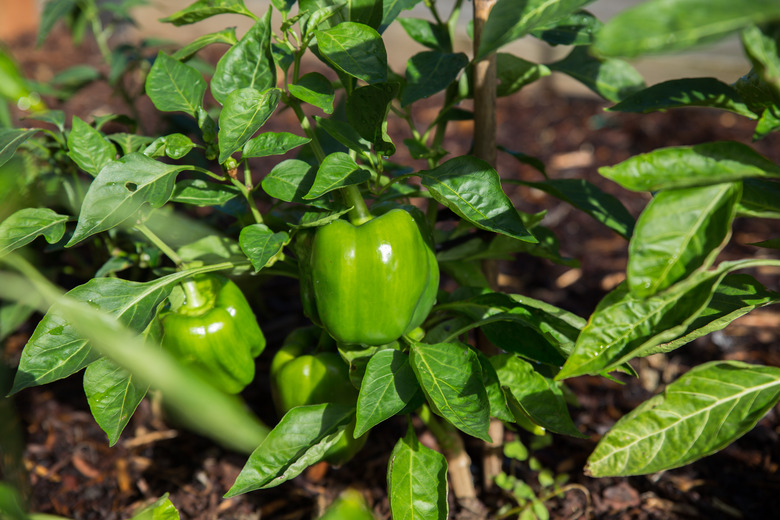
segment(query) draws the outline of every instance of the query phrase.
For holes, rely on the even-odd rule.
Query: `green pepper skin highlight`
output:
[[[192,367],[214,386],[227,393],[234,394],[242,390],[254,379],[255,367],[254,360],[265,348],[266,340],[244,295],[234,282],[220,275],[207,275],[185,282],[185,303],[179,308],[164,315],[161,320],[163,329],[162,345],[183,363]]]
[[[309,265],[317,316],[322,325],[337,341],[348,344],[383,345],[394,341],[421,325],[435,302],[439,279],[439,269],[434,253],[424,238],[414,218],[406,210],[396,208],[357,227],[344,220],[338,220],[317,229],[312,245]]]
[[[348,366],[336,351],[316,351],[321,331],[317,326],[296,329],[286,339],[282,347],[273,358],[270,367],[270,376],[272,396],[277,412],[281,417],[291,409],[298,406],[328,403],[335,403],[353,407],[356,403],[358,391],[349,380]],[[337,443],[329,449],[324,458],[328,462],[335,465],[344,464],[356,454],[365,444],[368,433],[357,439],[353,437],[355,424],[353,420]],[[332,342],[324,346],[333,347]]]

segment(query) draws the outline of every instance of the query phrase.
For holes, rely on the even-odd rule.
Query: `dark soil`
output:
[[[21,487],[34,511],[87,520],[128,518],[135,508],[168,493],[184,519],[309,519],[348,485],[361,489],[380,518],[389,518],[385,476],[389,452],[406,427],[401,418],[375,427],[367,446],[357,458],[339,469],[318,464],[296,479],[273,489],[224,500],[223,496],[244,464],[245,456],[225,450],[207,440],[163,421],[145,399],[116,446],[110,447],[89,412],[78,375],[56,383],[23,391],[12,399],[19,418],[4,425],[4,444],[11,447],[17,433],[22,451],[4,453],[2,477]],[[671,353],[636,362],[640,377],[620,385],[599,378],[581,377],[568,382],[580,405],[572,408],[573,417],[589,438],[581,441],[556,435],[551,444],[532,451],[542,467],[569,478],[566,491],[546,501],[552,519],[731,519],[780,518],[780,443],[780,418],[776,407],[748,434],[723,451],[684,468],[642,477],[594,479],[583,475],[585,461],[598,439],[616,420],[691,367],[713,359],[733,359],[780,366],[780,313],[770,309],[753,312],[725,329]],[[620,198],[634,216],[640,214],[648,195],[631,193],[598,176],[598,168],[659,147],[729,139],[751,144],[753,123],[733,114],[700,109],[641,115],[605,112],[603,101],[567,97],[537,87],[498,103],[499,143],[543,160],[552,178],[585,178]],[[548,211],[545,222],[559,237],[564,255],[579,260],[581,267],[573,269],[528,256],[501,263],[499,282],[505,290],[530,295],[587,317],[604,294],[623,280],[627,242],[588,217],[536,190],[505,184],[506,191],[522,212]],[[294,283],[284,280],[265,281],[261,321],[270,345],[258,361],[258,380],[242,395],[265,422],[275,424],[265,375],[268,363],[287,331],[302,321]],[[30,76],[43,81],[83,56],[96,65],[100,61],[88,45],[77,50],[60,34],[36,50],[31,36],[16,41],[11,48]],[[748,244],[777,236],[776,221],[739,220],[724,258],[768,254]],[[104,87],[94,86],[62,105],[69,116],[128,111],[126,107]],[[481,500],[494,519],[500,507],[513,504],[510,496],[481,488],[481,444],[466,439]],[[473,126],[465,122],[455,124],[443,145],[454,155],[468,153]],[[541,180],[540,173],[504,154],[499,160],[499,171],[503,178]],[[14,367],[35,323],[30,323],[6,341],[5,359]],[[761,153],[780,163],[780,140],[775,135],[753,145]],[[505,470],[537,487],[537,472],[506,459]],[[148,101],[139,106],[148,128],[160,128],[172,122],[156,120]],[[770,288],[777,289],[780,275],[776,269],[753,273]],[[434,117],[439,107],[433,98],[417,112],[421,120]],[[524,432],[507,432],[507,440],[519,438],[529,447],[535,440]],[[451,518],[477,517],[451,502]],[[274,125],[293,127],[287,113]],[[274,161],[258,163],[254,171],[261,172]],[[405,136],[395,128],[396,144]],[[407,161],[400,150],[397,161]]]

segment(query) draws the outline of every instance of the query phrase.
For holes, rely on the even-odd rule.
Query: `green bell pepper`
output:
[[[322,332],[317,326],[310,326],[293,331],[285,340],[283,345],[272,360],[270,368],[270,379],[273,402],[279,415],[284,415],[291,409],[298,406],[328,403],[335,403],[353,407],[356,403],[358,391],[350,382],[347,365],[337,352],[324,349],[336,347],[328,336],[324,335],[325,340],[321,342]],[[327,451],[324,459],[334,465],[341,465],[353,457],[364,446],[368,433],[357,439],[353,437],[355,424],[354,419],[344,431],[339,441]]]
[[[220,275],[205,275],[184,282],[185,300],[182,306],[162,316],[163,337],[162,342],[164,348],[171,352],[183,363],[192,367],[217,388],[232,394],[238,393],[253,380],[255,371],[254,359],[265,349],[266,340],[244,295],[235,283]]]
[[[312,242],[309,257],[303,267],[310,269],[312,298],[304,298],[312,301],[317,308],[313,313],[323,326],[337,341],[347,344],[362,344],[376,346],[393,342],[421,325],[435,302],[439,279],[438,265],[430,243],[424,237],[411,213],[399,208],[395,208],[356,227],[345,220],[337,220],[317,229]]]

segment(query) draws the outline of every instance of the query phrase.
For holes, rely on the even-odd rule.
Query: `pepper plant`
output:
[[[636,222],[619,200],[582,179],[554,179],[508,135],[491,146],[539,169],[538,181],[503,177],[481,152],[454,157],[443,145],[451,122],[479,118],[481,64],[493,64],[498,83],[492,95],[509,96],[551,73],[572,76],[609,102],[611,111],[640,112],[700,106],[725,110],[756,121],[754,139],[762,139],[780,128],[780,4],[759,0],[648,0],[603,23],[585,9],[589,0],[497,0],[487,18],[473,25],[480,41],[467,53],[454,47],[464,1],[406,0],[272,0],[266,12],[253,12],[241,1],[197,1],[163,20],[178,27],[230,12],[249,18],[252,26],[242,35],[230,28],[204,35],[178,49],[141,44],[134,67],[115,66],[115,86],[125,73],[145,73],[144,91],[161,115],[180,123],[179,131],[146,136],[131,114],[66,119],[62,110],[41,111],[0,132],[2,175],[19,178],[17,207],[0,225],[4,311],[27,320],[33,307],[46,311],[24,349],[10,394],[84,371],[84,388],[93,414],[113,445],[151,386],[196,429],[251,455],[226,497],[277,486],[332,455],[334,446],[352,443],[395,415],[408,416],[408,430],[390,454],[386,483],[394,518],[445,518],[448,514],[448,458],[466,435],[491,443],[490,420],[577,437],[585,436],[567,408],[566,379],[586,375],[615,379],[636,376],[632,359],[677,349],[780,297],[751,276],[751,268],[780,265],[772,256],[778,236],[753,245],[771,253],[721,262],[735,219],[780,218],[780,166],[745,143],[719,142],[656,149],[598,171],[626,189],[653,194]],[[615,424],[599,441],[585,468],[594,477],[644,474],[682,466],[725,447],[752,427],[780,398],[780,368],[714,359],[689,371]],[[627,279],[604,297],[587,317],[525,295],[500,292],[483,269],[484,262],[530,254],[569,266],[543,216],[514,206],[501,182],[533,186],[582,211],[627,240]],[[312,336],[270,369],[282,418],[271,430],[260,423],[231,395],[250,381],[252,360],[263,348],[256,342],[226,338],[263,337],[244,312],[231,331],[196,345],[184,326],[166,326],[165,319],[201,306],[192,286],[211,272],[233,278],[246,289],[253,278],[295,277]],[[710,78],[681,78],[649,86],[625,58],[679,51],[738,33],[750,64],[732,85]],[[334,392],[295,396],[304,383],[286,374],[308,349],[317,349],[307,363],[344,363],[327,376]],[[90,257],[95,265],[78,267],[84,281],[61,296],[34,267],[58,258]],[[526,35],[571,49],[564,59],[542,65],[502,51],[506,45]],[[383,32],[396,23],[424,48],[400,70],[390,70]],[[42,38],[60,15],[94,3],[53,0],[44,5]],[[411,418],[416,416],[435,434],[446,456],[421,444]],[[295,115],[300,128],[266,132],[263,125],[286,109]],[[430,98],[441,104],[434,121],[423,121],[414,107]],[[225,48],[214,68],[207,67],[197,54],[211,45]],[[474,347],[477,330],[493,344],[495,351]],[[255,168],[257,157],[279,159],[265,172]],[[388,131],[391,118],[405,126],[405,139]],[[126,132],[107,133],[108,123],[126,125]],[[426,7],[428,16],[409,15],[408,9]],[[413,158],[416,168],[394,159]]]

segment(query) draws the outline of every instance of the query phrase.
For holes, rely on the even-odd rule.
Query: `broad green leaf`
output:
[[[130,520],[181,520],[178,512],[166,493],[160,498],[151,504],[134,513]]]
[[[172,195],[176,174],[192,167],[186,165],[182,166],[166,165],[137,152],[125,156],[106,165],[92,182],[84,198],[76,229],[66,247],[71,246],[92,235],[109,229],[120,224],[133,215],[145,203],[156,208],[166,203]]]
[[[57,22],[66,19],[72,11],[76,9],[78,4],[77,0],[50,0],[43,4],[36,45],[40,47]]]
[[[353,129],[364,139],[370,142],[377,151],[386,156],[395,154],[395,147],[387,132],[387,117],[392,103],[398,93],[398,85],[394,83],[383,83],[365,86],[355,89],[349,97],[346,104],[346,112],[347,118]]]
[[[741,183],[724,183],[709,186],[660,191],[648,204],[640,216],[629,245],[629,258],[626,272],[628,285],[632,293],[640,297],[652,295],[689,275],[696,270],[709,267],[731,235],[731,226],[741,193]]]
[[[601,440],[589,458],[586,470],[594,477],[636,475],[653,473],[682,466],[718,451],[749,431],[780,400],[780,369],[734,361],[714,361],[694,368],[666,388],[663,394],[653,397],[619,420]]]
[[[107,358],[102,358],[89,365],[84,373],[83,384],[90,410],[97,423],[108,436],[110,446],[114,445],[146,393],[148,388],[137,383],[131,374]]]
[[[378,30],[381,34],[394,21],[403,10],[409,10],[413,8],[423,0],[383,0],[383,11],[382,22]]]
[[[322,27],[329,29],[347,20],[344,13],[346,8],[346,2],[342,0],[298,0],[301,19],[299,24],[302,30],[302,36],[305,38],[312,36],[312,32]]]
[[[373,29],[366,25],[354,22],[344,22],[332,28],[324,31],[315,31],[319,51],[329,63],[342,72],[371,84],[385,82],[387,78],[387,56],[385,47],[380,35]]]
[[[683,78],[670,80],[656,84],[627,96],[622,96],[617,104],[609,108],[610,111],[625,112],[646,113],[681,107],[710,107],[728,110],[752,119],[757,117],[742,100],[738,92],[732,87],[714,78]]]
[[[196,145],[190,138],[180,133],[174,133],[168,135],[159,137],[146,147],[144,154],[150,157],[159,157],[166,156],[176,160],[181,159],[187,155]]]
[[[318,129],[323,131],[325,135],[331,137],[348,149],[358,152],[370,152],[372,143],[360,135],[354,127],[345,121],[333,118],[323,118],[314,116]]]
[[[489,358],[497,374],[501,385],[512,399],[508,399],[511,410],[515,405],[519,408],[516,413],[521,413],[527,417],[533,422],[553,432],[578,437],[587,437],[579,431],[569,415],[566,400],[560,387],[552,380],[535,371],[530,363],[513,354],[500,354]]]
[[[452,44],[448,27],[444,24],[436,23],[428,20],[416,18],[400,18],[399,22],[407,34],[414,40],[427,48],[445,53],[452,53]]]
[[[287,132],[265,132],[249,140],[244,146],[242,153],[242,157],[246,158],[251,157],[263,157],[275,155],[282,155],[297,147],[301,146],[312,141],[307,137],[303,137]]]
[[[482,229],[499,233],[527,242],[538,242],[526,228],[520,216],[510,200],[504,192],[497,172],[487,163],[473,156],[461,156],[450,160],[431,170],[424,170],[419,172],[423,185],[427,188],[435,200],[444,205],[472,224]]]
[[[530,32],[536,37],[551,45],[590,45],[593,41],[595,34],[604,24],[592,14],[585,10],[577,11],[566,17],[558,20],[547,26],[538,27]]]
[[[643,76],[631,65],[625,61],[613,58],[600,58],[592,56],[589,52],[587,47],[575,47],[565,58],[549,65],[551,70],[566,74],[575,79],[603,98],[613,102],[617,102],[638,92],[642,92],[646,85]]]
[[[315,180],[316,170],[309,164],[303,161],[296,159],[288,159],[274,166],[261,182],[262,189],[269,195],[274,198],[287,202],[308,203],[303,198],[310,190]]]
[[[65,112],[61,110],[47,110],[49,111],[31,114],[26,118],[48,123],[56,127],[62,133],[64,133],[64,127],[66,119]],[[0,135],[3,133],[0,130]]]
[[[237,89],[252,88],[258,91],[263,91],[276,86],[276,68],[271,51],[270,43],[272,31],[270,26],[271,20],[271,8],[266,15],[252,26],[237,44],[232,47],[222,56],[217,64],[211,83],[211,93],[219,103],[224,103],[229,94]]]
[[[756,152],[749,146],[741,143],[729,141],[720,141],[691,146],[662,148],[647,153],[634,156],[614,166],[599,168],[599,174],[616,182],[625,188],[636,191],[656,191],[666,189],[700,186],[728,182],[754,177],[780,178],[780,167]]]
[[[410,423],[407,435],[397,442],[392,452],[388,463],[387,484],[391,512],[393,520],[444,520],[448,519],[447,482],[447,462],[443,455],[419,443]]]
[[[219,117],[219,162],[223,163],[235,152],[243,148],[244,146],[275,111],[281,98],[281,90],[273,88],[260,92],[252,88],[243,88],[232,91],[224,101],[224,105]]]
[[[490,410],[487,395],[482,377],[482,370],[476,354],[469,346],[462,343],[444,343],[434,344],[416,343],[411,350],[410,361],[415,374],[433,410],[438,413],[463,432],[490,443],[489,428]]]
[[[189,204],[202,207],[215,206],[220,206],[240,195],[238,188],[227,184],[221,184],[200,179],[186,179],[176,183],[172,196],[170,200],[174,202]]]
[[[498,97],[508,96],[518,91],[527,85],[543,77],[550,75],[551,71],[546,65],[533,63],[507,53],[497,53],[497,75],[498,83],[496,93]]]
[[[173,14],[160,20],[164,22],[178,26],[195,23],[220,14],[238,14],[247,16],[254,19],[258,19],[255,15],[245,7],[243,0],[198,0],[187,7]]]
[[[711,43],[754,23],[760,23],[780,18],[780,4],[771,0],[754,0],[739,2],[731,0],[648,0],[621,12],[607,22],[597,34],[594,49],[599,55],[631,57],[654,53],[665,53],[683,50],[696,45]]]
[[[39,129],[10,128],[8,129],[0,129],[0,166],[6,163],[14,154],[19,146],[27,140],[31,136],[39,131]]]
[[[361,23],[375,29],[379,28],[383,18],[383,3],[375,0],[347,0],[345,8],[345,13],[349,21]]]
[[[744,49],[753,66],[753,70],[760,75],[766,84],[770,86],[776,99],[780,98],[780,54],[778,50],[778,41],[780,37],[780,24],[776,21],[771,24],[766,24],[760,27],[755,25],[747,27],[742,31],[741,36]]]
[[[738,209],[738,215],[762,218],[767,218],[780,219],[780,182],[766,179],[744,179],[743,184],[742,197]]]
[[[371,175],[369,171],[359,167],[355,161],[347,154],[342,152],[335,152],[325,157],[317,171],[314,182],[310,190],[303,198],[305,200],[311,200],[316,199],[334,190],[348,186],[362,183],[370,179]]]
[[[354,408],[331,403],[316,405],[302,406],[291,409],[280,421],[251,455],[230,489],[225,496],[227,498],[258,489],[264,489],[276,486],[300,474],[306,467],[319,461],[354,416]]]
[[[275,233],[266,226],[262,224],[254,224],[245,227],[241,230],[239,238],[239,243],[242,250],[250,260],[256,272],[260,271],[264,267],[272,265],[282,250],[282,248],[290,242],[290,238],[288,234],[283,231]]]
[[[704,312],[717,288],[726,275],[734,270],[763,265],[780,265],[780,261],[764,259],[722,262],[716,269],[696,272],[688,278],[661,292],[647,298],[635,297],[623,283],[605,296],[590,317],[587,324],[578,337],[574,350],[555,379],[563,379],[586,374],[595,375],[615,369],[630,359],[655,352],[657,346],[674,340],[686,332],[691,324]]]
[[[78,116],[74,116],[72,129],[69,133],[67,138],[68,156],[84,171],[95,177],[103,167],[114,159],[116,155],[116,148],[103,134],[82,120]]]
[[[687,330],[674,340],[659,345],[650,352],[669,352],[698,338],[715,331],[721,330],[736,319],[757,308],[780,302],[780,296],[777,292],[769,291],[751,276],[746,274],[732,274],[726,276],[717,287],[708,305],[695,320],[688,325]]]
[[[443,90],[456,79],[465,66],[469,63],[468,57],[463,53],[446,53],[439,51],[432,50],[418,53],[411,57],[407,63],[406,74],[407,82],[402,92],[401,99],[402,106],[406,106],[421,99],[426,98]]]
[[[416,379],[407,354],[395,349],[383,349],[375,353],[368,361],[362,381],[357,401],[356,422],[354,433],[356,438],[362,435],[373,427],[403,410],[420,391],[420,387]]]
[[[107,136],[108,138],[119,146],[121,151],[120,155],[126,155],[143,150],[156,140],[149,136],[126,133],[114,133]]]
[[[769,134],[780,129],[780,107],[773,106],[764,110],[761,113],[754,132],[753,139],[755,141],[761,140]]]
[[[175,60],[187,61],[195,54],[202,49],[212,44],[217,43],[226,44],[232,46],[238,42],[234,26],[221,31],[205,34],[200,36],[177,51],[172,56]]]
[[[26,208],[17,211],[0,223],[0,258],[12,251],[30,243],[39,236],[43,235],[48,243],[52,244],[58,242],[63,236],[65,232],[65,225],[70,217],[58,214],[49,208]]]
[[[45,384],[68,376],[82,369],[98,358],[82,333],[67,319],[60,306],[54,306],[45,315],[36,327],[23,351],[11,393],[31,386]],[[155,316],[156,309],[170,294],[171,284],[183,278],[180,273],[144,283],[134,282],[116,278],[96,278],[67,292],[68,298],[87,303],[115,317],[128,327],[137,331],[143,331]]]
[[[477,353],[482,371],[482,376],[488,397],[490,408],[490,415],[503,421],[511,423],[516,421],[508,406],[506,396],[500,382],[497,372],[486,355],[481,352],[477,351]]]
[[[312,105],[322,110],[327,114],[333,113],[333,105],[335,97],[335,91],[333,85],[326,77],[319,73],[315,72],[311,72],[301,77],[296,83],[288,85],[288,89],[291,95],[304,102]]]
[[[566,18],[579,9],[594,0],[498,0],[491,10],[484,29],[476,59],[481,59],[505,45],[526,35],[536,28],[546,26],[558,20]]]
[[[203,103],[203,99],[207,86],[205,80],[197,70],[160,51],[146,78],[145,91],[157,109],[164,112],[172,112],[181,111],[196,117],[198,108]]]
[[[625,238],[631,238],[635,224],[634,218],[617,198],[603,191],[595,185],[583,179],[548,179],[542,182],[528,182],[508,179],[504,182],[516,183],[532,187],[548,193],[561,200],[568,203],[584,212]]]

